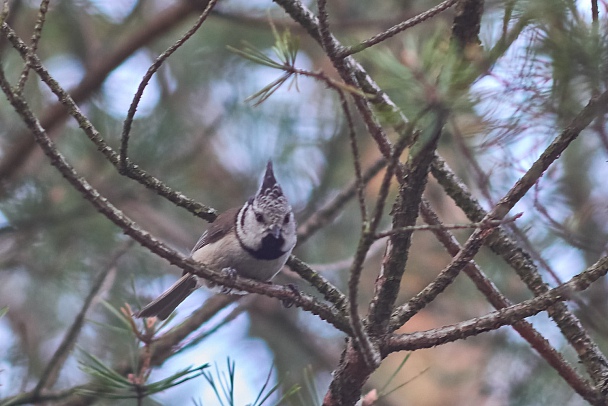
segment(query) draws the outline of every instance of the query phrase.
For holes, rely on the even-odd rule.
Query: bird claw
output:
[[[237,274],[238,276],[236,269],[232,268],[224,268],[220,271],[220,275],[225,278],[232,280],[236,280]],[[221,293],[225,294],[229,294],[232,290],[232,288],[224,286],[222,286],[221,289]]]
[[[290,283],[285,286],[294,294],[295,299],[301,297],[301,293],[300,292],[295,284]],[[282,299],[281,301],[283,305],[285,308],[289,308],[293,306],[295,304],[293,299]]]

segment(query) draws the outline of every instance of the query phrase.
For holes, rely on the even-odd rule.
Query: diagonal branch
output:
[[[307,310],[332,324],[338,329],[350,335],[350,327],[345,317],[338,310],[321,303],[309,295],[297,293],[287,287],[263,283],[240,277],[235,278],[216,272],[170,248],[143,230],[134,222],[115,207],[86,181],[80,177],[57,149],[42,127],[23,98],[13,92],[4,74],[4,70],[0,68],[0,87],[4,92],[14,109],[21,117],[24,123],[32,132],[36,141],[50,160],[52,164],[72,186],[76,190],[102,214],[120,228],[129,236],[153,253],[186,271],[223,286],[254,293],[262,294],[292,303],[296,306]]]
[[[15,33],[6,23],[0,26],[1,30],[14,47],[21,55],[24,60],[29,60],[31,69],[33,69],[57,97],[61,104],[65,106],[78,123],[80,127],[109,162],[119,170],[120,166],[120,157],[105,141],[87,117],[83,114],[73,98],[57,83],[42,64],[40,60],[30,49]],[[129,163],[126,175],[177,205],[208,221],[213,221],[217,215],[215,210],[192,200],[181,193],[174,191],[158,179],[133,164]]]
[[[511,326],[536,350],[541,357],[547,361],[568,384],[582,397],[592,404],[597,404],[598,398],[598,393],[562,356],[528,321],[521,320]],[[494,308],[500,309],[513,305],[483,273],[472,260],[462,271],[466,274]],[[442,223],[427,201],[423,199],[421,206],[421,214],[426,224],[439,226],[431,230],[452,256],[456,256],[462,248],[456,239],[448,232],[441,228]]]
[[[582,111],[575,117],[567,128],[554,140],[521,178],[515,184],[508,192],[481,221],[503,219],[515,205],[540,178],[550,165],[555,162],[572,141],[587,127],[608,101],[608,90],[600,97],[592,99]],[[399,307],[393,317],[393,326],[401,326],[421,309],[433,300],[451,284],[461,270],[476,254],[483,244],[485,239],[491,235],[494,230],[478,228],[474,231],[458,254],[453,259],[449,266],[428,286],[406,304]]]
[[[534,315],[546,310],[557,302],[567,300],[571,293],[585,290],[596,281],[608,273],[608,257],[603,257],[590,267],[567,282],[556,287],[537,297],[499,310],[486,315],[453,325],[441,327],[436,329],[408,334],[396,334],[387,339],[385,352],[400,351],[411,351],[423,348],[429,348],[498,329],[502,326],[515,324],[523,319]]]
[[[299,245],[307,241],[310,236],[329,223],[337,216],[346,203],[356,195],[359,183],[355,180],[343,189],[330,201],[310,216],[306,221],[299,225],[298,230],[298,243]],[[373,177],[377,175],[386,164],[386,159],[382,157],[379,159],[366,170],[362,174],[361,178],[363,183],[367,184]]]
[[[342,292],[321,275],[313,270],[308,265],[298,258],[292,255],[288,260],[287,265],[302,278],[308,282],[322,294],[324,298],[335,306],[335,308],[342,312],[345,312],[348,305],[348,299]]]
[[[338,56],[336,57],[343,58],[362,51],[368,48],[378,44],[400,33],[425,21],[452,7],[459,0],[446,0],[441,3],[407,20],[397,24],[387,30],[376,35],[358,44],[344,49],[336,55]]]
[[[202,5],[197,2],[180,1],[165,9],[145,24],[141,30],[135,32],[125,40],[120,42],[112,51],[97,60],[76,87],[70,90],[71,97],[78,103],[83,101],[93,93],[103,82],[109,73],[123,62],[139,48],[161,36],[181,22]],[[10,149],[4,153],[0,162],[0,180],[6,179],[14,175],[25,162],[29,154],[33,151],[36,144],[26,131],[16,136],[17,141]],[[68,113],[61,103],[56,103],[47,108],[41,115],[41,121],[42,127],[49,131],[62,123],[66,118]]]

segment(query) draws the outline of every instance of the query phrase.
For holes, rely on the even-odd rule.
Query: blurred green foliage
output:
[[[319,47],[272,4],[221,3],[197,34],[164,63],[146,91],[131,132],[130,159],[171,187],[220,211],[242,203],[254,192],[266,160],[273,159],[278,178],[302,222],[355,178],[345,122],[335,93],[310,77],[298,77],[298,86],[268,86],[281,77],[280,63],[334,75]],[[478,61],[507,38],[502,33],[520,24],[520,34],[488,64],[458,65],[449,45],[450,14],[443,14],[356,56],[408,118],[416,118],[435,96],[448,106],[452,114],[439,151],[487,208],[494,204],[591,96],[608,88],[608,45],[605,15],[594,26],[578,2],[541,0],[486,4]],[[10,175],[0,180],[0,399],[32,388],[79,311],[93,281],[127,237],[83,200],[37,150],[23,155]],[[517,208],[526,213],[520,224],[532,246],[562,280],[568,279],[606,253],[608,188],[603,186],[608,149],[605,120],[598,120]],[[571,405],[583,403],[547,365],[537,360],[523,380],[513,379],[532,355],[530,347],[504,330],[450,346],[450,351],[465,358],[454,373],[450,353],[415,353],[392,385],[397,385],[427,368],[431,370],[382,402],[396,406],[406,396],[410,404],[423,405],[494,401],[515,405],[541,404],[568,395]],[[261,342],[268,352],[236,360],[258,390],[261,386],[255,376],[274,362],[284,392],[306,380],[317,396],[325,390],[342,347],[342,336],[318,319],[262,298],[248,309],[246,322],[225,327],[240,349]],[[109,13],[95,2],[52,1],[38,49],[42,61],[53,67],[52,74],[72,85],[173,5],[150,1],[135,2],[132,8]],[[143,228],[186,253],[207,225],[140,185],[119,175],[70,119],[49,130],[61,150],[83,177]],[[141,77],[153,60],[187,30],[197,14],[193,11],[155,38],[151,38],[79,104],[110,146],[118,149],[123,120]],[[179,271],[137,246],[118,259],[115,272],[101,296],[118,309],[126,302],[134,306],[161,292]],[[423,2],[329,2],[331,26],[345,44],[352,45],[430,6]],[[310,264],[330,265],[353,255],[360,232],[359,209],[351,201],[336,220],[295,251]],[[119,323],[107,308],[96,306],[78,342],[91,362],[86,373],[111,375],[105,368],[124,360],[132,349],[117,330],[98,327]],[[490,308],[467,280],[459,280],[407,327],[426,329],[484,314]],[[400,300],[406,300],[425,286],[450,260],[430,234],[416,234]],[[607,332],[605,284],[599,283],[574,306],[604,350]],[[0,160],[16,152],[15,146],[30,135],[3,97],[0,101]],[[506,265],[485,251],[476,260],[506,295],[517,301],[529,295]],[[22,38],[29,38],[38,11],[34,2],[13,1],[9,22]],[[55,100],[32,72],[23,93],[36,113],[44,115]],[[448,224],[465,218],[432,180],[426,194]],[[22,61],[5,40],[0,40],[0,62],[14,84],[22,71]],[[380,156],[358,117],[355,121],[364,169]],[[382,250],[369,259],[362,281],[361,304],[372,296]],[[60,390],[88,381],[71,356],[54,389]],[[199,397],[200,386],[192,385],[153,399],[170,405]],[[212,361],[232,355],[211,338],[196,347]],[[160,368],[163,376],[187,375],[196,372],[178,363]],[[323,274],[344,290],[348,277],[342,267]],[[439,378],[445,372],[466,381],[467,394],[447,384]],[[278,34],[284,41],[276,66],[267,61]],[[372,378],[371,384],[381,388],[395,370],[379,370]],[[538,323],[558,348],[564,344],[546,321]],[[372,181],[365,194],[370,206],[374,203],[379,181]],[[202,296],[198,296],[175,317],[178,324]],[[246,59],[229,50],[242,48],[247,43]],[[254,94],[261,95],[257,106],[245,100]],[[307,379],[302,376],[305,365],[313,365]],[[281,282],[296,280],[291,276],[282,276]],[[496,364],[506,357],[514,362]],[[455,233],[465,239],[469,231]]]

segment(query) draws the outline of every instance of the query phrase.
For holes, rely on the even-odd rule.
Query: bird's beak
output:
[[[276,225],[272,225],[269,229],[271,235],[276,239],[280,238],[281,230],[280,226]]]

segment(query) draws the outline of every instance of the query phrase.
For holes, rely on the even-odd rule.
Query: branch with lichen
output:
[[[37,73],[42,80],[57,97],[60,102],[68,109],[70,115],[74,117],[83,131],[107,160],[119,171],[121,170],[121,157],[107,143],[88,118],[84,115],[71,96],[63,89],[42,64],[40,60],[5,22],[0,29],[11,43],[24,59],[29,61],[29,67]],[[130,178],[136,181],[177,205],[208,221],[213,221],[217,215],[215,210],[188,198],[180,192],[176,192],[161,181],[127,160],[127,170],[123,172]]]
[[[307,310],[333,325],[340,330],[350,335],[350,328],[346,319],[337,309],[330,307],[307,295],[296,292],[287,287],[272,285],[240,277],[235,278],[215,272],[204,265],[184,256],[161,242],[142,229],[133,221],[114,206],[85,180],[81,178],[58,150],[28,106],[24,99],[13,91],[4,74],[4,70],[0,66],[0,87],[4,92],[14,109],[21,117],[24,123],[32,132],[36,140],[53,165],[72,186],[103,215],[123,230],[123,232],[153,253],[186,271],[223,286],[253,293],[263,294],[287,302]]]

